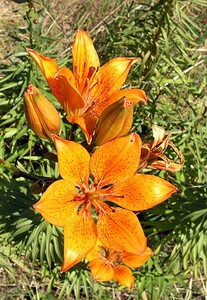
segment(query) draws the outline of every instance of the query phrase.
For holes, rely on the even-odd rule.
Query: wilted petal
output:
[[[88,83],[86,79],[90,80],[90,75],[88,79],[90,67],[95,67],[93,68],[98,69],[100,65],[99,59],[91,39],[86,32],[82,30],[78,30],[76,34],[72,51],[73,57],[73,73],[77,82],[79,86],[79,90],[82,91],[84,85]]]
[[[134,277],[131,270],[128,267],[120,265],[116,265],[114,269],[114,274],[113,279],[118,283],[125,286],[131,290],[134,284]]]
[[[114,274],[113,267],[105,260],[101,258],[98,258],[91,261],[90,260],[89,266],[93,276],[94,280],[99,281],[107,281],[112,280]]]
[[[123,253],[121,257],[121,259],[122,263],[127,265],[128,266],[132,268],[137,268],[144,264],[152,255],[152,251],[148,246],[145,251],[142,255],[140,255],[129,253]]]
[[[94,90],[94,94],[92,96],[96,104],[94,108],[94,112],[98,115],[100,115],[103,110],[108,106],[108,100],[113,93],[114,92],[120,89],[125,82],[127,78],[130,69],[133,64],[139,60],[140,59],[134,58],[119,57],[111,60],[100,68],[100,70],[98,74],[99,78],[99,88],[98,90]]]
[[[125,181],[116,183],[113,190],[111,190],[111,194],[117,195],[115,196],[108,196],[107,199],[121,206],[130,210],[139,211],[149,209],[154,206],[164,201],[170,197],[177,190],[176,187],[167,181],[153,175],[135,174],[133,177],[129,178]]]
[[[139,164],[141,144],[141,138],[136,134],[131,134],[125,137],[117,138],[99,147],[93,154],[91,158],[90,165],[90,169],[95,179],[96,184],[97,183],[102,180],[103,184],[109,183],[108,184],[123,180],[130,177],[135,173],[137,169]]]
[[[53,138],[55,146],[57,151],[60,174],[63,178],[68,180],[71,182],[75,185],[79,184],[80,183],[88,183],[89,170],[89,166],[90,156],[86,149],[79,144],[72,141],[68,141],[61,138],[53,134]]]
[[[137,217],[133,212],[119,208],[112,208],[112,210],[104,213],[100,212],[97,224],[98,236],[103,245],[109,248],[111,248],[119,252],[129,252],[137,254],[141,254],[145,251],[146,247],[146,238]]]
[[[174,163],[170,161],[168,162],[170,163],[166,163],[165,161],[158,160],[154,162],[149,165],[149,167],[150,167],[161,170],[166,170],[170,172],[176,172],[180,171],[180,170],[182,166],[182,164]]]
[[[79,206],[82,202],[74,201],[74,197],[77,193],[75,186],[68,181],[64,180],[58,180],[49,186],[41,198],[34,206],[35,209],[42,214],[43,217],[49,222],[55,225],[60,226],[67,226],[69,221],[77,212]]]
[[[152,125],[152,129],[153,133],[154,141],[151,147],[153,149],[162,142],[163,142],[165,135],[165,130],[161,127],[156,125]]]
[[[82,215],[81,213],[77,214],[71,218],[69,223],[67,227],[64,227],[64,261],[62,267],[62,272],[66,271],[74,265],[76,264],[86,257],[86,256],[94,246],[96,242],[97,237],[96,226],[93,220],[90,215]]]

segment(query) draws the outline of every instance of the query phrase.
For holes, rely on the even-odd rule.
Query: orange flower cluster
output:
[[[143,90],[137,89],[120,89],[126,80],[131,67],[139,59],[122,57],[112,59],[101,67],[98,57],[91,40],[87,33],[79,29],[76,34],[73,49],[73,72],[64,67],[59,68],[55,61],[42,55],[31,49],[27,50],[40,68],[48,83],[53,93],[65,111],[69,122],[78,124],[84,133],[88,144],[92,142],[97,146],[92,155],[81,144],[59,138],[60,124],[58,112],[36,87],[30,85],[25,95],[25,112],[28,123],[35,133],[42,138],[51,138],[56,148],[61,179],[51,184],[34,207],[48,222],[64,228],[64,260],[61,271],[66,271],[85,258],[89,261],[89,266],[95,280],[99,281],[114,280],[131,289],[134,283],[134,278],[130,269],[139,267],[151,257],[152,251],[147,245],[147,240],[137,216],[134,211],[138,212],[152,207],[168,199],[177,188],[167,181],[152,175],[138,174],[137,171],[148,166],[157,167],[156,162],[166,149],[169,143],[169,136],[165,140],[163,130],[154,135],[155,141],[143,144],[139,136],[135,132],[127,135],[133,123],[133,107],[139,102],[146,103],[146,96]],[[170,165],[167,159],[166,167],[162,162],[162,167],[167,169]]]
[[[124,97],[134,104],[141,102],[146,103],[146,96],[144,91],[139,89],[120,90],[126,79],[132,65],[139,60],[136,58],[121,57],[113,59],[101,67],[98,56],[94,47],[92,41],[85,31],[79,29],[76,34],[73,49],[73,72],[65,67],[60,68],[54,60],[44,56],[31,49],[27,49],[30,55],[39,66],[49,85],[51,90],[60,103],[67,114],[67,118],[69,122],[78,124],[85,134],[88,143],[91,143],[96,123],[101,114],[108,106]]]

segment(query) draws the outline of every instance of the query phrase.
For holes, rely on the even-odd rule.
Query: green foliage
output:
[[[3,29],[3,61],[0,72],[0,107],[1,115],[0,158],[8,163],[0,165],[0,241],[2,246],[0,252],[0,272],[3,276],[0,282],[8,282],[8,288],[0,293],[0,298],[4,299],[6,292],[12,300],[19,296],[23,299],[117,299],[203,299],[206,290],[207,262],[206,254],[207,226],[207,212],[206,208],[207,190],[206,186],[207,178],[207,132],[206,123],[207,107],[206,84],[206,49],[207,30],[205,20],[207,9],[206,1],[202,0],[111,1],[87,1],[83,4],[78,0],[74,7],[55,1],[30,1],[17,4],[13,17],[19,16],[15,23]],[[71,66],[71,47],[75,30],[81,26],[91,34],[100,57],[102,64],[115,56],[131,56],[140,57],[140,64],[133,68],[127,85],[144,89],[147,93],[148,103],[145,107],[138,105],[134,115],[134,125],[131,131],[136,131],[144,138],[146,134],[151,134],[151,124],[157,124],[172,132],[172,140],[185,156],[185,164],[181,171],[175,174],[155,171],[160,176],[174,183],[179,189],[178,193],[167,202],[139,215],[155,255],[141,268],[135,271],[136,283],[132,293],[113,283],[102,284],[94,283],[85,263],[81,263],[75,268],[65,274],[60,273],[63,249],[62,229],[51,225],[42,219],[32,206],[39,197],[30,193],[30,186],[41,176],[58,178],[59,174],[56,162],[48,159],[54,151],[52,143],[41,140],[29,129],[25,119],[23,107],[23,95],[29,83],[36,85],[61,113],[61,137],[68,137],[71,131],[71,126],[67,121],[59,104],[51,93],[47,84],[39,70],[29,57],[25,49],[32,48],[46,56],[56,59],[60,66]],[[15,175],[15,165],[21,171],[28,174],[28,179]],[[82,134],[78,133],[77,140],[82,142]],[[170,152],[169,157],[174,158]]]

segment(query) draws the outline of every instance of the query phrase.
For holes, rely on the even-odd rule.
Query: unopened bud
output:
[[[133,120],[133,108],[134,104],[125,98],[122,98],[112,104],[105,109],[102,113],[97,124],[96,130],[95,133],[95,144],[97,145],[101,145],[108,142],[113,139],[119,137],[123,136],[128,133],[131,128]]]
[[[60,130],[60,118],[58,113],[54,106],[50,103],[44,95],[34,86],[30,84],[27,89],[24,95],[24,109],[27,121],[32,130],[40,137],[46,139],[50,139],[52,133],[58,134]]]

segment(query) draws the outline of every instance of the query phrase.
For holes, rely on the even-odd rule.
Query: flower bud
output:
[[[58,134],[60,130],[60,118],[58,113],[56,109],[36,87],[30,84],[27,89],[24,95],[24,109],[27,121],[32,130],[40,137],[46,139],[50,139],[52,133]]]
[[[95,144],[97,145],[101,145],[108,142],[113,139],[119,137],[120,137],[128,133],[131,128],[133,120],[133,106],[135,105],[124,97],[115,102],[106,108],[102,113],[97,124],[97,125],[95,133]]]

